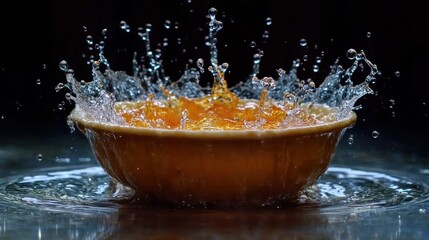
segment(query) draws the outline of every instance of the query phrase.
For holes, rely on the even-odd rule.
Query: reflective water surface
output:
[[[0,239],[51,239],[55,238],[78,239],[132,239],[145,237],[151,239],[237,239],[415,239],[424,239],[429,233],[429,187],[427,179],[429,175],[429,166],[426,155],[389,144],[370,145],[341,143],[329,170],[314,186],[310,188],[293,204],[259,209],[194,209],[152,205],[143,205],[132,202],[132,192],[111,184],[110,179],[100,167],[93,157],[86,140],[75,134],[59,139],[9,141],[0,148]]]

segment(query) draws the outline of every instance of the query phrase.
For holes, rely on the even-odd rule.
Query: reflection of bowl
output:
[[[331,123],[290,129],[272,130],[236,130],[214,131],[170,130],[142,128],[108,124],[87,120],[78,111],[73,110],[71,114],[72,119],[88,139],[97,160],[112,178],[133,189],[139,194],[165,202],[195,205],[203,203],[210,205],[257,206],[288,200],[296,196],[300,191],[314,183],[326,170],[334,154],[336,146],[344,131],[356,122],[356,114],[352,112],[349,118]]]

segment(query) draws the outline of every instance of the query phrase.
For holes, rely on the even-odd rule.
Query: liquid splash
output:
[[[118,183],[112,182],[110,178],[102,168],[97,166],[90,166],[78,168],[68,166],[60,169],[47,168],[23,175],[16,175],[0,181],[0,204],[24,208],[30,206],[36,206],[51,212],[70,212],[86,215],[103,212],[115,212],[118,207],[117,203],[122,203],[135,201],[133,190]],[[334,212],[363,211],[378,208],[397,208],[410,203],[417,203],[428,199],[429,193],[428,187],[414,178],[417,176],[399,176],[381,169],[377,171],[362,170],[337,166],[331,166],[316,184],[306,189],[295,201],[296,207],[303,210],[319,209],[324,212]],[[266,207],[282,208],[289,205],[279,205],[271,206],[267,205]],[[135,206],[141,206],[136,202]],[[173,205],[170,207],[181,207]]]
[[[86,119],[93,121],[130,126],[170,129],[210,130],[239,129],[280,129],[320,124],[340,120],[348,117],[354,109],[355,102],[364,95],[374,93],[369,85],[375,81],[377,66],[367,59],[363,50],[359,52],[350,48],[345,55],[353,62],[346,70],[340,65],[338,59],[330,66],[331,71],[317,88],[314,80],[303,81],[296,75],[301,64],[299,59],[293,62],[289,72],[281,68],[277,69],[278,77],[259,77],[259,69],[263,54],[261,50],[253,56],[253,71],[247,80],[229,88],[225,76],[229,67],[228,63],[219,64],[216,34],[223,28],[223,23],[216,19],[217,10],[211,7],[208,12],[209,20],[209,32],[204,42],[210,51],[210,63],[207,69],[213,77],[212,87],[202,87],[199,83],[201,75],[205,71],[203,59],[198,59],[195,67],[187,67],[181,77],[175,81],[165,74],[163,67],[162,50],[158,48],[153,50],[150,42],[151,24],[138,28],[137,33],[145,47],[145,56],[138,59],[138,54],[134,52],[133,63],[133,72],[131,76],[122,71],[113,70],[104,54],[105,43],[101,40],[97,45],[91,36],[87,36],[87,43],[94,46],[99,52],[99,60],[92,60],[92,82],[76,81],[74,70],[70,68],[65,60],[60,62],[60,69],[65,72],[67,83],[58,83],[57,92],[66,86],[72,93],[66,93],[66,98],[75,103],[75,110],[84,115]],[[361,83],[355,84],[352,80],[352,76],[358,67],[362,68],[364,62],[369,69],[369,73]],[[123,30],[129,32],[130,28],[124,20],[120,25]],[[67,124],[74,130],[73,122],[69,117]],[[138,105],[119,104],[125,102],[138,102]],[[302,39],[300,45],[306,44],[306,40]],[[319,70],[316,64],[314,71]]]

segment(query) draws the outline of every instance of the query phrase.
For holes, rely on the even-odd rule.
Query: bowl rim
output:
[[[319,134],[351,128],[355,125],[357,118],[357,114],[353,111],[350,112],[349,116],[342,119],[327,123],[317,124],[316,125],[279,129],[267,129],[259,130],[255,129],[237,130],[182,130],[174,129],[148,128],[120,125],[119,124],[99,122],[92,120],[86,119],[84,113],[79,108],[75,107],[69,115],[70,118],[82,133],[97,131],[127,135],[163,137],[189,138],[206,139],[224,139],[265,138],[303,135],[314,134]]]

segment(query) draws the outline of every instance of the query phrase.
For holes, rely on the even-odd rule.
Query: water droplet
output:
[[[300,46],[304,46],[303,47],[307,46],[307,40],[305,39],[301,39],[300,42]]]
[[[59,67],[62,71],[66,72],[68,69],[68,63],[64,60],[63,60],[59,63]]]
[[[123,20],[121,21],[120,22],[120,27],[121,29],[125,30],[127,23]]]
[[[224,73],[225,73],[229,66],[229,64],[227,63],[222,63],[221,67],[220,65],[220,70]]]
[[[350,135],[347,141],[348,141],[348,144],[351,145],[354,143],[354,136],[355,135],[351,134]]]
[[[308,59],[308,55],[304,55],[303,57],[303,61],[307,61]]]
[[[208,13],[211,20],[214,20],[217,12],[217,9],[212,7],[212,8],[209,9]]]
[[[353,60],[357,57],[357,53],[355,49],[350,48],[346,53],[346,55],[348,59]]]
[[[60,102],[58,105],[58,109],[60,110],[64,110],[65,105],[64,101]]]
[[[400,77],[400,71],[395,71],[395,73],[394,73],[396,77]]]
[[[268,26],[272,25],[272,19],[269,17],[267,17],[266,20],[266,25]]]
[[[365,67],[364,68],[364,64],[363,63],[359,63],[359,68],[361,72],[363,72]]]
[[[313,65],[313,72],[318,72],[319,70],[319,66],[317,65]]]
[[[300,67],[301,63],[299,59],[298,59],[293,62],[293,66],[297,68]]]
[[[121,21],[120,22],[120,28],[125,31],[128,32],[130,32],[130,28],[128,24],[123,20]]]
[[[250,46],[252,47],[250,48],[255,48],[257,45],[255,41],[251,41]]]
[[[16,107],[17,105],[16,109],[19,110],[20,110],[20,109],[22,106],[20,102],[16,101]]]
[[[166,29],[170,29],[171,27],[171,21],[167,20],[166,21],[165,19],[164,26]]]
[[[47,69],[47,64],[42,64],[42,68],[45,69]]]
[[[93,42],[93,37],[90,35],[89,34],[86,38],[86,43],[87,41],[88,45],[93,45],[94,41]]]
[[[269,31],[265,30],[263,34],[262,35],[263,40],[264,39],[268,39],[269,37]]]
[[[87,27],[86,26],[82,26],[84,32],[87,32]]]
[[[41,84],[41,80],[39,79],[37,79],[36,82],[37,85],[40,85]]]
[[[203,72],[204,74],[204,67],[203,69],[204,64],[204,60],[201,58],[200,57],[197,61],[197,66],[202,74]]]
[[[255,55],[254,53],[253,60],[254,64],[259,64],[261,60],[261,55],[257,53]]]
[[[374,130],[372,133],[372,137],[375,139],[379,137],[380,133],[379,132]]]
[[[43,155],[39,153],[36,158],[37,158],[38,161],[42,161],[43,159]]]
[[[58,92],[65,87],[64,83],[60,83],[62,82],[58,83],[59,84],[55,87],[55,91]]]
[[[204,41],[206,46],[211,46],[211,44],[209,36],[205,36]]]
[[[317,56],[315,60],[316,60],[316,63],[321,63],[322,59],[320,56]]]
[[[66,93],[65,96],[66,99],[70,101],[71,99],[71,94],[70,93]]]
[[[107,33],[108,31],[105,27],[102,31],[102,35],[104,36],[105,39],[107,37]]]
[[[147,40],[147,36],[145,35],[147,35],[142,27],[138,27],[137,32],[137,33],[142,39],[143,40]]]
[[[367,38],[370,38],[371,36],[371,32],[368,31],[366,34]]]
[[[3,113],[0,117],[2,120],[5,119],[5,115]]]
[[[72,75],[73,77],[75,73],[73,69],[68,69],[66,72],[67,75],[72,77]]]
[[[167,47],[168,45],[168,38],[164,38],[162,44],[163,47]]]
[[[144,26],[146,27],[146,32],[151,32],[152,28],[152,24],[148,23]]]

